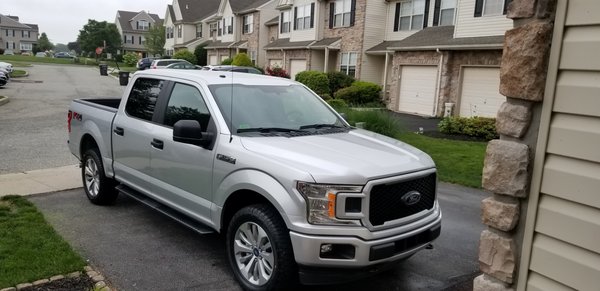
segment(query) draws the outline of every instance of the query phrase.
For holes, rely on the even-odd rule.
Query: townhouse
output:
[[[210,39],[209,34],[209,26],[206,19],[216,13],[221,2],[220,0],[203,0],[200,5],[198,1],[188,0],[174,0],[172,4],[167,6],[165,21],[166,41],[164,46],[166,55],[171,56],[178,50],[185,49],[193,52],[198,45],[208,41]]]
[[[0,47],[6,50],[11,50],[15,53],[32,53],[34,45],[38,44],[37,43],[39,32],[38,24],[33,24],[21,23],[18,16],[0,15]]]
[[[275,9],[276,0],[259,0],[255,1],[239,0],[222,0],[216,13],[205,20],[209,26],[211,41],[208,42],[205,47],[208,51],[208,64],[213,65],[219,64],[225,59],[233,57],[237,53],[246,53],[255,65],[262,67],[266,65],[266,52],[262,49],[269,41],[265,23],[278,15]]]
[[[158,15],[149,13],[145,11],[136,12],[126,11],[122,11],[118,10],[116,16],[115,23],[122,38],[123,44],[123,54],[130,52],[137,53],[143,57],[147,57],[147,50],[145,47],[145,36],[150,28],[154,26],[159,26],[163,25],[163,20]]]

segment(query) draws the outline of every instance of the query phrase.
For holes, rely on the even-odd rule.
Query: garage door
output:
[[[302,59],[304,60],[291,60],[290,67],[290,76],[292,80],[295,80],[295,75],[300,72],[305,71],[306,71],[306,60]]]
[[[460,116],[467,117],[479,116],[482,117],[491,117],[495,118],[500,107],[506,98],[499,93],[499,68],[467,68],[463,68],[462,91],[460,99]]]
[[[230,57],[227,55],[221,55],[220,58],[221,63],[222,62]]]
[[[402,66],[401,77],[399,102],[398,111],[430,116],[432,116],[434,111],[434,104],[437,75],[437,67],[433,66]]]
[[[215,55],[210,55],[209,58],[209,65],[218,65],[217,58],[217,56]]]

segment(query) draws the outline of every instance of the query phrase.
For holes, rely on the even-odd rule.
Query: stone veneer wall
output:
[[[269,26],[268,27],[268,43],[270,43],[278,39],[279,27],[278,25],[271,25]]]
[[[519,217],[526,217],[525,213],[531,178],[532,162],[537,139],[540,114],[544,92],[554,18],[555,0],[515,0],[509,5],[507,17],[514,20],[515,28],[506,32],[500,75],[500,93],[507,96],[507,100],[501,107],[498,113],[496,124],[500,139],[490,141],[487,147],[482,182],[482,187],[493,195],[482,201],[482,221],[488,228],[481,233],[479,251],[479,265],[483,274],[474,279],[474,291],[491,290],[511,290],[518,278],[516,277],[524,229],[524,221]]]
[[[248,55],[250,57],[249,51],[256,51],[256,56],[258,59],[259,51],[259,44],[260,22],[260,12],[253,12],[253,32],[249,34],[242,34],[241,32],[240,40],[244,41],[245,40],[247,41],[247,45]],[[240,33],[243,28],[241,23],[240,26]]]
[[[289,74],[291,59],[305,59],[307,63],[307,69],[311,70],[310,69],[310,51],[307,49],[294,49],[292,50],[285,50],[285,54],[280,50],[271,50],[267,51],[267,65],[269,60],[274,59],[279,59],[283,60],[284,68]]]

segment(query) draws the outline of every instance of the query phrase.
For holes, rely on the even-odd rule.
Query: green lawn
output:
[[[25,282],[29,282],[59,274],[64,274],[76,271],[82,270],[85,265],[84,261],[53,229],[45,220],[43,216],[32,203],[21,197],[15,196],[0,197],[0,289],[12,286]]]
[[[74,64],[74,60],[72,59],[61,58],[41,57],[30,56],[12,55],[0,55],[0,61],[12,62],[31,63],[41,63],[64,64]]]
[[[26,71],[22,70],[14,69],[16,70],[12,70],[14,71],[10,73],[11,78],[12,77],[22,77],[26,75],[27,73]]]

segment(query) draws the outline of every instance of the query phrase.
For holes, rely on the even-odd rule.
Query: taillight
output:
[[[71,133],[71,127],[72,115],[72,111],[69,110],[68,113],[68,132]]]

